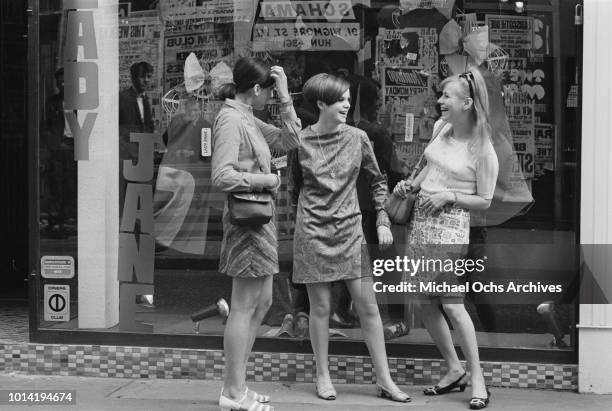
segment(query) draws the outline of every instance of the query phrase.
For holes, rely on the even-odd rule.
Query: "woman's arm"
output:
[[[283,128],[279,129],[262,121],[256,121],[269,146],[277,151],[285,152],[299,145],[298,133],[302,129],[301,124],[293,106],[293,102],[289,93],[286,74],[281,66],[272,66],[270,70],[271,77],[275,79],[275,89],[278,94],[280,103],[279,106]]]
[[[283,106],[281,104],[280,110],[282,125],[280,129],[256,118],[255,121],[262,133],[266,141],[271,148],[277,151],[284,153],[291,149],[296,148],[299,144],[299,139],[298,134],[302,128],[300,118],[299,120],[291,101],[289,105]]]
[[[359,130],[359,134],[361,139],[362,149],[361,171],[368,177],[367,179],[370,183],[370,192],[373,205],[377,211],[383,211],[385,215],[384,208],[384,204],[387,198],[388,190],[386,182],[380,170],[377,162],[375,158],[374,152],[368,137],[363,131]]]
[[[366,133],[360,130],[359,133],[361,138],[362,148],[362,155],[361,170],[369,177],[370,185],[370,191],[375,209],[377,213],[376,223],[378,240],[379,245],[383,247],[393,243],[393,237],[390,230],[391,222],[387,213],[384,209],[384,205],[387,199],[388,193],[388,189],[386,181],[379,168],[371,145],[368,137]]]
[[[241,141],[241,131],[238,123],[229,116],[220,115],[217,119],[214,129],[213,137],[214,145],[212,160],[212,175],[211,177],[213,185],[223,191],[230,192],[256,192],[265,189],[273,189],[279,185],[280,178],[275,174],[258,174],[240,171],[239,156]]]

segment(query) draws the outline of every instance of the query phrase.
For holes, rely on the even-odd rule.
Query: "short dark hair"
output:
[[[222,86],[218,94],[220,98],[234,98],[236,93],[242,93],[247,91],[251,88],[258,84],[263,88],[268,88],[273,86],[275,82],[274,78],[271,76],[270,67],[262,61],[251,57],[242,57],[234,63],[233,74],[233,83],[229,83]]]
[[[145,61],[141,61],[133,64],[130,67],[130,71],[131,77],[132,79],[151,73],[153,73],[153,66],[149,63]]]
[[[350,89],[350,83],[343,78],[327,73],[320,73],[310,78],[304,85],[303,89],[304,97],[313,108],[318,116],[320,111],[316,101],[321,101],[328,105],[330,105],[338,101],[346,91]]]

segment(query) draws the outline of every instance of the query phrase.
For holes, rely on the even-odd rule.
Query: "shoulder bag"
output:
[[[410,219],[416,198],[418,192],[409,192],[405,198],[403,198],[397,194],[391,193],[386,202],[384,208],[390,219],[393,223],[405,225]],[[413,170],[409,178],[412,182],[420,169],[422,161],[424,157],[424,153],[422,153],[413,169]],[[441,132],[446,125],[446,123],[440,125],[434,135],[429,144],[433,142]]]
[[[242,226],[260,226],[268,223],[272,219],[273,211],[273,196],[271,192],[262,191],[264,192],[232,192],[228,194],[228,208],[230,221],[233,225]],[[261,170],[263,170],[256,153],[249,135],[247,135],[253,154],[255,160]]]

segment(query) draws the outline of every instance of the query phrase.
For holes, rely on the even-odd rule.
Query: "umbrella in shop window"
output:
[[[472,66],[479,66],[484,63],[495,74],[499,74],[506,68],[508,55],[506,51],[494,44],[489,42],[488,26],[477,25],[475,14],[461,15],[462,26],[453,19],[449,20],[442,30],[439,39],[440,54],[444,56],[440,65],[441,72],[445,76],[462,73]]]

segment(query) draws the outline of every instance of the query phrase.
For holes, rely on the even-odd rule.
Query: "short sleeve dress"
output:
[[[456,140],[452,135],[452,127],[446,127],[434,141],[426,148],[424,155],[427,161],[428,172],[421,185],[421,189],[416,199],[411,219],[407,227],[407,244],[406,255],[413,259],[426,259],[444,262],[461,258],[465,256],[469,242],[470,214],[468,210],[448,203],[438,212],[432,215],[427,213],[423,207],[423,202],[426,197],[439,192],[447,191],[471,195],[478,195],[486,199],[492,199],[498,172],[498,161],[491,142],[487,140],[483,145],[480,154],[476,155],[468,142]],[[440,271],[435,269],[422,270],[412,276],[410,280],[420,290],[421,284],[433,282],[453,286],[461,284],[458,277],[459,273],[445,269]],[[445,292],[422,292],[418,294],[432,297],[461,298],[464,294],[458,291]]]
[[[373,150],[367,135],[364,131],[343,124],[337,132],[323,135],[316,134],[310,126],[300,132],[300,145],[297,151],[297,158],[291,171],[291,181],[295,182],[293,189],[298,191],[296,223],[293,248],[294,255],[293,278],[294,283],[317,283],[360,278],[369,272],[369,260],[366,252],[361,252],[364,239],[356,187],[356,181],[360,171],[370,175],[370,189],[373,202],[379,216],[377,224],[389,224],[387,215],[383,208],[388,192],[386,182],[377,165]]]

